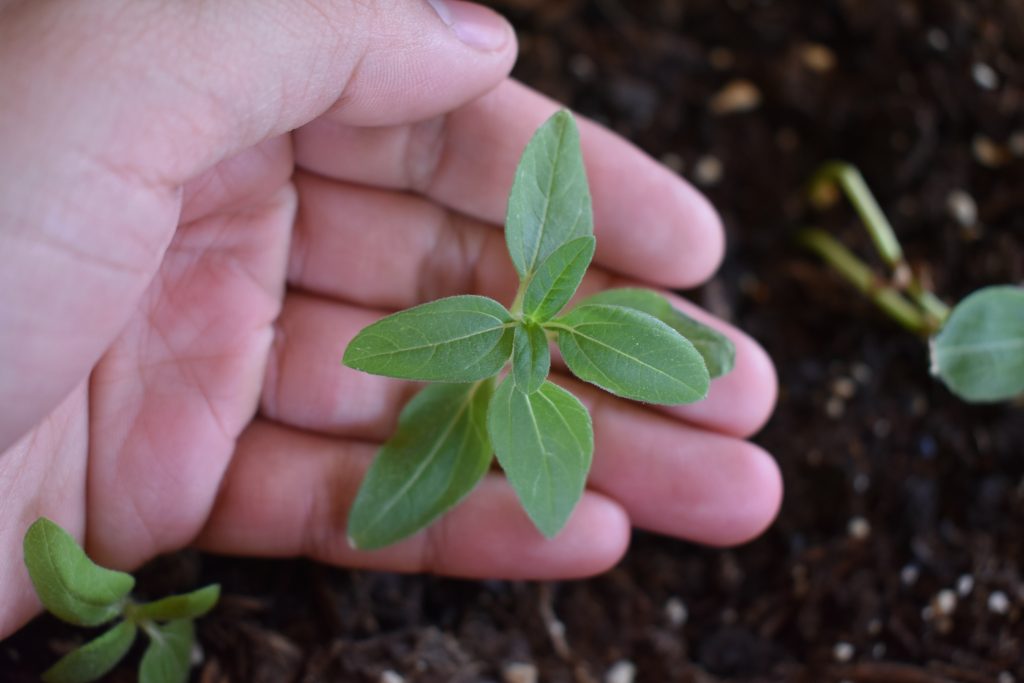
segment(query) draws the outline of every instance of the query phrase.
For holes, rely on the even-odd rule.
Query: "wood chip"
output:
[[[747,112],[757,109],[760,105],[762,100],[761,92],[753,82],[745,79],[736,79],[729,82],[711,98],[709,105],[710,110],[717,115],[723,115]]]
[[[824,73],[830,71],[835,68],[836,62],[836,57],[834,52],[825,45],[817,43],[804,43],[799,48],[799,52],[801,60],[806,67],[819,73]]]

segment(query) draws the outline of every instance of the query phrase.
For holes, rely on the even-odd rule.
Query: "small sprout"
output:
[[[44,607],[63,621],[80,626],[98,626],[121,619],[99,636],[67,654],[41,676],[46,683],[87,683],[97,680],[113,669],[131,648],[140,629],[151,638],[140,665],[139,683],[183,683],[188,677],[194,640],[194,619],[203,615],[214,607],[219,597],[219,586],[211,585],[188,594],[171,596],[151,603],[135,603],[128,595],[135,583],[131,575],[103,568],[92,562],[74,539],[58,525],[45,518],[40,518],[29,527],[24,540],[24,557],[30,578]]]
[[[505,233],[508,252],[521,282],[509,308],[492,299],[473,295],[452,296],[390,315],[362,330],[348,345],[342,362],[355,369],[395,378],[433,382],[413,398],[400,415],[397,431],[379,452],[361,486],[348,517],[348,534],[352,546],[366,550],[386,546],[412,535],[458,504],[482,480],[495,456],[530,519],[545,536],[552,537],[562,529],[583,493],[593,454],[593,429],[588,411],[574,395],[549,380],[552,341],[573,374],[616,395],[648,403],[679,404],[704,399],[711,379],[732,370],[735,348],[723,335],[681,313],[658,293],[639,289],[619,289],[598,293],[566,310],[595,254],[591,202],[576,126],[567,111],[549,118],[527,145],[517,170],[509,198]]]
[[[808,191],[813,202],[830,187],[842,189],[855,207],[879,254],[892,272],[888,278],[878,274],[829,234],[819,229],[805,230],[800,241],[817,254],[894,320],[912,332],[930,338],[931,372],[943,381],[954,394],[969,402],[993,402],[1009,400],[1024,393],[1024,287],[1004,285],[988,287],[975,292],[951,309],[932,292],[928,279],[910,268],[892,228],[860,173],[848,164],[834,162],[824,166],[814,177]],[[962,225],[976,221],[977,208],[967,193],[956,191],[949,196],[949,210]],[[829,415],[842,412],[835,405]]]

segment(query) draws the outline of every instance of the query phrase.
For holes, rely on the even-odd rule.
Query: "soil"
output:
[[[239,560],[184,553],[155,562],[143,573],[141,587],[155,594],[219,580],[227,592],[220,607],[198,626],[204,655],[194,681],[377,681],[458,682],[531,680],[531,665],[544,682],[636,681],[955,682],[1024,682],[1024,405],[970,406],[958,401],[928,375],[925,344],[883,317],[792,241],[794,232],[813,220],[865,255],[869,244],[848,207],[813,214],[803,200],[803,184],[822,161],[845,158],[862,169],[890,217],[912,261],[950,301],[988,284],[1024,282],[1024,1],[1018,0],[648,0],[493,0],[519,28],[522,50],[517,77],[619,131],[702,187],[723,214],[731,245],[717,279],[691,296],[760,339],[777,362],[782,387],[777,414],[756,440],[779,458],[788,494],[780,517],[762,539],[741,548],[717,551],[640,533],[622,565],[593,580],[550,584],[460,581],[337,570],[302,561]],[[30,681],[78,636],[43,617],[0,646],[3,681]],[[110,680],[134,680],[127,666]]]

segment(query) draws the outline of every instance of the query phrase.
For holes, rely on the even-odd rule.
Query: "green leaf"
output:
[[[137,628],[134,623],[122,621],[98,637],[64,656],[54,665],[42,674],[41,678],[46,683],[89,683],[97,680],[113,669],[131,648],[137,633]]]
[[[692,344],[669,326],[646,313],[618,306],[598,305],[584,305],[576,308],[566,315],[548,324],[548,328],[558,330],[558,345],[569,368],[576,376],[623,397],[656,404],[677,404],[697,401],[706,395],[709,383],[709,375],[702,357]]]
[[[517,326],[515,330],[512,372],[516,386],[525,393],[529,394],[539,389],[547,377],[550,369],[550,351],[548,339],[545,331],[541,326],[534,323],[526,322]]]
[[[145,619],[160,621],[165,621],[196,618],[204,615],[216,605],[220,595],[220,587],[217,583],[185,594],[169,596],[152,602],[132,606],[132,615],[136,620]]]
[[[58,525],[45,518],[39,518],[28,530],[24,539],[24,560],[36,592],[46,609],[62,620],[79,626],[94,626],[107,622],[121,614],[122,608],[121,602],[134,586],[134,578],[129,574],[103,568],[92,562],[74,539]]]
[[[728,373],[734,367],[735,347],[727,337],[716,330],[691,318],[677,309],[664,297],[654,291],[637,288],[619,288],[602,291],[581,301],[579,305],[597,304],[621,306],[637,310],[652,316],[665,323],[688,339],[703,357],[711,378],[715,378]]]
[[[397,431],[378,453],[362,484],[351,509],[348,524],[348,535],[353,546],[362,549],[373,549],[388,545],[419,531],[462,500],[482,478],[490,465],[492,452],[486,432],[486,411],[493,392],[493,381],[489,379],[479,383],[462,385],[440,384],[430,385],[417,394],[402,411]]]
[[[184,619],[170,622],[164,625],[148,628],[146,631],[150,638],[150,642],[142,657],[139,670],[139,683],[183,683],[187,681],[191,664],[191,653],[194,640],[194,626],[192,620]]]
[[[526,316],[538,322],[544,322],[554,317],[567,304],[580,284],[593,256],[596,242],[592,236],[586,236],[569,241],[558,248],[541,264],[530,280],[524,295],[524,311]]]
[[[571,114],[564,110],[555,114],[537,130],[525,149],[516,171],[509,199],[506,223],[506,241],[511,258],[521,278],[525,281],[549,255],[566,242],[593,233],[591,201],[579,143],[579,135]]]
[[[466,295],[441,299],[393,314],[365,328],[349,343],[344,355],[344,363],[350,367],[374,374],[413,380],[451,382],[470,382],[494,376],[511,356],[514,324],[508,311],[499,303],[486,297]]]
[[[965,400],[975,402],[990,402],[1010,399],[1024,392],[1024,288],[1011,286],[993,286],[974,292],[955,307],[941,330],[931,343],[932,373],[940,377],[954,393]]]
[[[590,417],[586,409],[572,394],[550,382],[545,382],[539,390],[528,395],[516,388],[512,378],[508,377],[500,385],[493,398],[487,416],[487,427],[498,460],[524,508],[536,527],[547,537],[553,537],[562,529],[582,495],[593,452],[593,435]]]

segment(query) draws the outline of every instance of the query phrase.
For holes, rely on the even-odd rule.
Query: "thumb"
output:
[[[356,125],[388,125],[420,119],[453,109],[496,86],[509,72],[516,52],[514,33],[506,22],[490,10],[458,0],[246,0],[139,2],[132,0],[98,0],[86,3],[48,1],[0,4],[0,150],[0,285],[8,295],[0,298],[0,434],[0,452],[43,417],[88,373],[125,323],[156,272],[178,222],[182,184],[223,159],[266,138],[292,130],[330,109],[339,120]]]

